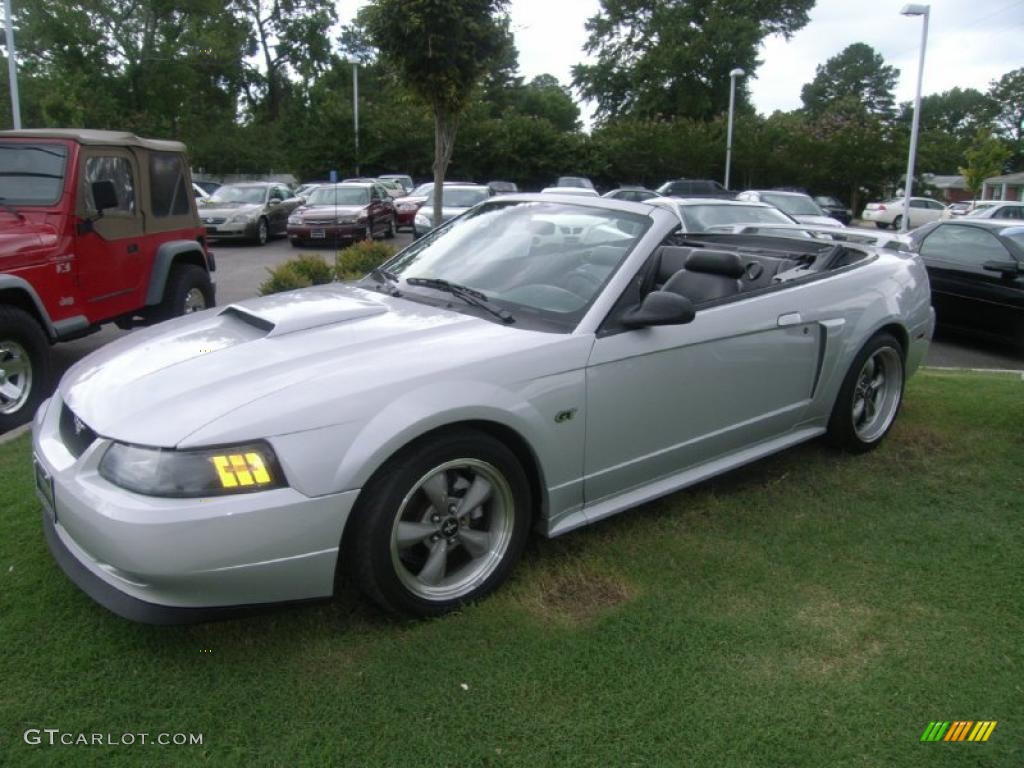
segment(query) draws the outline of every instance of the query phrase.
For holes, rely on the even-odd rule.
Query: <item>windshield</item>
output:
[[[843,206],[835,197],[819,196],[814,198],[815,202],[821,206],[825,206],[838,208],[842,208]]]
[[[1024,248],[1024,227],[1019,226],[1008,228],[1000,231],[1001,236],[1013,242],[1022,248]]]
[[[814,215],[819,216],[824,215],[820,208],[809,197],[797,195],[786,195],[767,193],[761,193],[760,197],[762,202],[768,203],[791,216],[800,215]]]
[[[773,208],[751,205],[698,205],[679,206],[687,231],[695,232],[704,231],[712,227],[726,225],[756,223],[783,224],[793,224],[793,220],[781,212]]]
[[[434,186],[433,182],[419,184],[410,194],[410,196],[425,197],[430,193]]]
[[[58,201],[62,193],[67,151],[65,145],[13,142],[0,144],[0,202],[10,205],[50,205]]]
[[[364,187],[321,187],[314,190],[307,199],[307,205],[313,206],[322,205],[365,205],[369,203],[370,196],[369,189]]]
[[[223,186],[216,190],[210,198],[211,202],[219,203],[264,204],[266,199],[268,188],[264,187],[246,186],[235,186]]]
[[[489,192],[486,188],[482,189],[450,188],[444,188],[442,200],[444,207],[460,208],[469,208],[489,198]],[[427,197],[425,205],[428,206],[433,203],[434,197],[432,189]]]
[[[519,323],[525,315],[559,329],[571,331],[652,222],[645,216],[578,205],[546,202],[493,202],[446,224],[400,253],[383,267],[403,280],[412,277],[441,279],[481,291],[488,300],[509,311]],[[405,296],[412,291],[430,293],[420,288],[401,287]]]
[[[593,185],[589,179],[581,177],[559,177],[555,186],[562,187],[577,187],[581,188],[592,189]]]

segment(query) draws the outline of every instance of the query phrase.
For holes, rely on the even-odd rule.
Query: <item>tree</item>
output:
[[[966,165],[959,169],[971,194],[972,198],[977,199],[984,179],[1001,174],[1005,163],[1012,153],[1002,141],[992,135],[989,130],[983,128],[978,130],[974,141],[970,147],[964,154]]]
[[[1003,75],[999,80],[992,83],[988,95],[997,103],[998,111],[995,119],[1000,134],[1009,141],[1012,147],[1012,166],[1018,170],[1024,169],[1024,68],[1019,68]]]
[[[899,75],[899,69],[885,64],[883,57],[870,46],[863,43],[853,43],[838,54],[817,67],[815,78],[803,87],[801,95],[805,110],[812,115],[822,114],[835,102],[852,99],[858,101],[868,113],[881,117],[890,117],[894,112],[894,101],[893,90]]]
[[[507,0],[376,0],[361,11],[371,37],[387,62],[397,69],[404,84],[431,108],[434,119],[434,222],[440,224],[444,178],[452,157],[460,117],[469,103],[474,88],[490,69],[490,61],[505,49],[507,28],[499,16],[506,8]]]
[[[596,101],[598,121],[627,116],[643,119],[682,117],[705,120],[727,111],[729,94],[729,72],[737,66],[752,74],[760,62],[757,56],[762,39],[775,33],[789,36],[804,26],[815,0],[601,0],[601,10],[586,22],[589,37],[583,49],[597,59],[596,63],[573,66],[573,84],[585,98]],[[746,87],[741,81],[737,95],[741,109],[747,102]]]
[[[523,114],[546,119],[558,130],[569,132],[578,130],[580,110],[568,89],[560,84],[556,78],[549,74],[535,76],[527,85],[519,87],[515,100],[515,108]]]

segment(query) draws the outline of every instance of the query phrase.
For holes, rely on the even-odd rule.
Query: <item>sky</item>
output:
[[[865,42],[881,53],[887,63],[901,71],[895,91],[898,103],[914,99],[923,19],[899,15],[905,0],[819,0],[810,14],[810,22],[788,41],[778,35],[766,39],[759,54],[763,62],[749,82],[754,107],[763,114],[801,107],[800,88],[814,78],[816,67],[853,42]],[[922,91],[923,96],[957,87],[987,90],[990,81],[1011,70],[1024,66],[1024,0],[932,0]],[[588,60],[582,49],[587,37],[583,23],[599,9],[599,0],[510,0],[510,14],[519,55],[521,73],[527,80],[547,72],[569,85],[572,65]],[[346,21],[366,0],[341,0],[341,14]],[[589,125],[592,106],[581,104],[585,124]]]

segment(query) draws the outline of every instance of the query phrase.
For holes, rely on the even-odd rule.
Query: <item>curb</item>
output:
[[[927,370],[947,372],[967,372],[980,373],[1009,374],[1020,377],[1024,382],[1024,370],[1016,369],[986,368],[962,367],[926,366],[921,366],[921,370]]]
[[[18,438],[22,435],[26,433],[31,429],[32,423],[29,422],[1,435],[0,433],[0,445],[10,442]]]

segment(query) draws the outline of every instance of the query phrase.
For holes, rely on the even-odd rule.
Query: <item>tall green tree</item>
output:
[[[502,15],[508,0],[376,0],[361,12],[372,40],[386,60],[399,71],[401,80],[417,97],[430,106],[434,119],[434,222],[440,223],[443,198],[443,182],[453,154],[460,119],[481,79],[491,71],[491,61],[507,47],[507,26]]]
[[[984,180],[1002,173],[1007,159],[1011,156],[1011,152],[1001,140],[993,136],[988,129],[983,128],[978,130],[975,139],[964,155],[966,164],[958,170],[964,176],[967,187],[974,199],[978,198]]]
[[[601,10],[585,23],[589,36],[583,49],[597,58],[594,64],[577,64],[573,69],[573,84],[585,98],[596,101],[598,121],[624,116],[646,119],[681,117],[706,120],[728,110],[729,72],[739,66],[752,75],[759,64],[758,49],[764,38],[775,33],[789,36],[804,26],[815,0],[601,0]],[[747,102],[746,85],[742,81],[737,92],[741,109]]]
[[[1005,73],[999,80],[992,83],[988,95],[997,103],[998,111],[995,119],[999,132],[1011,145],[1011,164],[1015,170],[1024,170],[1024,67]]]
[[[864,43],[853,43],[838,54],[817,67],[815,78],[802,88],[801,95],[805,110],[812,115],[822,114],[834,103],[853,100],[860,103],[868,113],[881,117],[891,117],[894,113],[894,99],[893,90],[899,75],[899,70],[885,63],[884,58],[870,46]]]

